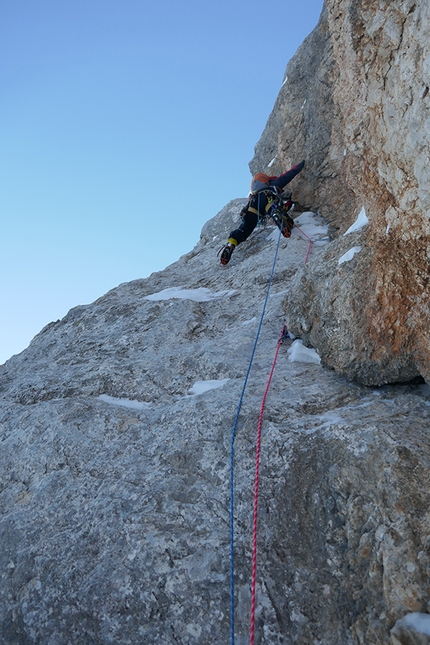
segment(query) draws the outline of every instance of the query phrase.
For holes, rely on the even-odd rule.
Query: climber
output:
[[[275,212],[274,219],[285,237],[290,237],[294,222],[287,214],[292,205],[290,194],[285,202],[279,198],[285,187],[304,167],[304,160],[285,173],[277,177],[270,177],[263,173],[256,173],[251,182],[251,190],[248,203],[241,211],[242,222],[238,228],[230,233],[227,243],[218,251],[222,265],[227,265],[236,246],[247,239],[255,228],[260,220]],[[273,210],[276,204],[276,211]]]

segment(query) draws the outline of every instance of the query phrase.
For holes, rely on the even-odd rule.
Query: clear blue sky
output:
[[[247,195],[250,178],[248,164],[271,111],[283,79],[286,64],[318,21],[324,0],[273,0],[266,4],[252,0],[167,0],[158,3],[147,0],[37,0],[1,1],[0,6],[0,204],[1,238],[0,271],[0,363],[24,349],[43,326],[64,316],[71,307],[91,302],[118,285],[162,269],[195,246],[202,226],[230,200]],[[218,268],[214,248],[214,271]]]

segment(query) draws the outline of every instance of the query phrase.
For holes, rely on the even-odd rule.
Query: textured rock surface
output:
[[[346,271],[336,271],[325,282],[325,293],[321,295],[311,273],[306,277],[308,294],[313,290],[315,302],[299,311],[302,293],[295,293],[287,306],[298,313],[307,328],[313,327],[313,336],[319,338],[317,348],[339,372],[360,379],[362,372],[358,359],[355,374],[350,354],[370,356],[371,366],[364,368],[370,378],[374,364],[381,364],[378,382],[390,382],[397,373],[417,373],[430,380],[429,286],[430,234],[429,150],[430,146],[430,8],[429,2],[410,0],[400,3],[386,1],[366,2],[359,0],[326,0],[320,23],[287,67],[288,82],[282,89],[250,168],[267,168],[273,158],[276,171],[303,155],[308,161],[293,197],[324,215],[343,234],[364,206],[369,222],[364,241],[366,252]],[[355,292],[355,296],[341,305],[343,310],[340,319],[336,306],[330,308],[332,319],[325,310],[324,320],[331,333],[330,339],[316,318],[306,316],[318,309],[318,298],[333,303],[341,292]],[[333,345],[340,345],[349,334],[355,345],[343,358],[332,354]],[[361,299],[362,312],[359,318],[351,305]]]
[[[286,315],[290,328],[318,348],[326,366],[289,362],[288,342],[282,346],[266,406],[261,469],[256,643],[314,645],[423,645],[429,638],[413,629],[408,614],[430,612],[430,474],[429,443],[430,399],[428,385],[402,384],[374,388],[346,380],[344,376],[368,384],[404,380],[420,374],[429,379],[428,283],[429,235],[429,4],[411,1],[327,0],[319,25],[287,67],[288,75],[250,167],[279,172],[306,156],[306,169],[294,182],[296,200],[321,212],[341,235],[365,205],[369,226],[322,247],[314,245],[308,265],[302,268],[308,244],[295,232],[290,240],[281,239],[279,257],[237,431],[235,477],[236,643],[248,643],[255,438],[260,405],[282,324]],[[236,252],[227,268],[220,267],[214,253],[231,229],[243,200],[234,200],[204,227],[197,247],[163,272],[118,287],[91,305],[78,307],[40,332],[27,350],[0,368],[0,643],[7,645],[178,645],[226,644],[229,638],[229,457],[231,430],[260,318],[275,248],[273,228],[260,228]],[[361,251],[340,265],[341,256],[359,246]]]
[[[200,645],[229,642],[229,455],[231,431],[260,316],[275,249],[274,228],[261,228],[235,252],[228,268],[220,268],[215,255],[243,201],[237,199],[205,225],[197,248],[164,271],[116,288],[91,305],[77,308],[39,333],[27,350],[0,368],[0,510],[0,635],[4,645],[63,644],[82,645],[169,644]],[[336,645],[390,642],[390,629],[409,612],[427,612],[430,546],[429,393],[424,386],[387,386],[379,390],[361,387],[316,364],[291,363],[286,354],[290,340],[282,346],[266,406],[262,449],[256,642]],[[307,242],[295,233],[290,240],[282,240],[275,274],[236,435],[236,643],[248,643],[254,447],[259,409],[284,317],[281,302],[306,254]],[[311,250],[314,263],[328,246]],[[203,392],[201,382],[220,386]],[[155,299],[146,297],[172,287]]]
[[[389,329],[387,338],[375,338],[375,327],[380,319],[380,313],[366,307],[371,290],[376,288],[376,281],[372,269],[372,254],[366,242],[366,232],[358,231],[333,241],[322,254],[297,273],[291,289],[284,302],[287,323],[290,330],[307,344],[317,347],[323,361],[332,367],[341,375],[351,380],[356,380],[365,385],[381,385],[388,382],[409,381],[420,376],[410,339],[414,334],[414,323],[410,320],[409,331],[399,325]],[[342,262],[342,258],[349,250],[361,248],[350,260]]]
[[[430,615],[413,612],[397,622],[391,631],[391,636],[393,645],[428,645],[430,641],[429,630],[429,622]]]
[[[327,12],[324,8],[318,25],[307,38],[287,65],[284,81],[262,136],[255,148],[255,155],[249,166],[253,173],[263,169],[271,174],[279,174],[302,159],[306,159],[306,167],[292,184],[294,199],[305,208],[310,207],[329,219],[335,231],[346,224],[351,213],[359,207],[357,196],[347,184],[345,172],[345,138],[341,111],[334,101],[334,89],[338,73],[333,54],[333,45],[329,28]]]

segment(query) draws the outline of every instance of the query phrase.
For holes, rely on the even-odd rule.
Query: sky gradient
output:
[[[270,1],[270,12],[263,18],[261,2],[250,0],[189,0],[155,3],[144,0],[75,0],[71,2],[21,0],[0,3],[0,66],[2,97],[0,104],[0,220],[1,224],[0,295],[2,310],[0,321],[0,365],[13,354],[21,352],[45,325],[64,316],[70,308],[91,302],[122,282],[144,277],[169,265],[196,245],[202,226],[230,200],[247,195],[250,178],[248,165],[281,87],[287,62],[318,21],[324,0]],[[214,271],[219,269],[214,248]]]

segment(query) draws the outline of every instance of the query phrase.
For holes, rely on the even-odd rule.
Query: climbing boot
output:
[[[222,265],[227,265],[230,260],[232,254],[234,249],[235,248],[233,244],[229,243],[228,243],[222,247],[221,248],[218,252],[218,255],[220,255],[220,261]]]

